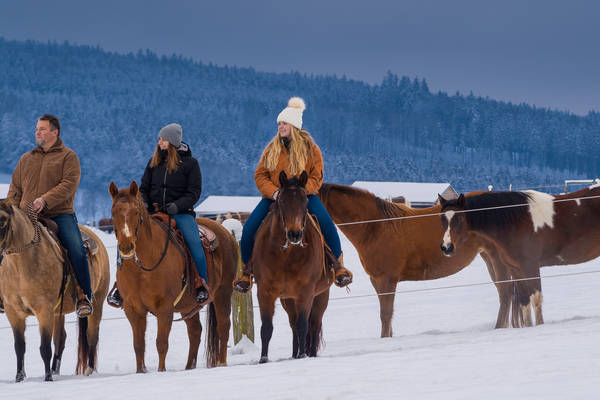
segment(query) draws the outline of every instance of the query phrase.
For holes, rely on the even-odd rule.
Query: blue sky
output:
[[[597,41],[600,36],[600,2],[575,0],[565,1],[543,0],[436,0],[404,1],[376,0],[360,1],[356,0],[250,1],[234,0],[204,1],[106,0],[99,2],[60,0],[49,2],[35,0],[3,1],[0,6],[0,35],[8,39],[65,40],[79,44],[99,45],[106,50],[122,52],[150,49],[161,54],[177,53],[202,61],[225,65],[251,66],[262,71],[286,72],[293,70],[310,73],[343,75],[377,84],[388,70],[401,75],[426,78],[431,89],[452,93],[459,91],[517,103],[522,102],[569,111],[583,115],[590,110],[600,110],[600,52]]]

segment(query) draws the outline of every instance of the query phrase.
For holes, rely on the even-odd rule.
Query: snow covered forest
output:
[[[178,56],[160,57],[148,51],[134,54],[116,54],[94,47],[55,43],[9,41],[0,39],[0,172],[10,174],[20,155],[34,146],[34,127],[37,116],[47,112],[55,114],[61,119],[63,140],[80,156],[83,171],[77,211],[81,218],[99,218],[109,214],[108,183],[114,179],[118,185],[126,185],[133,179],[140,179],[143,169],[155,146],[158,130],[167,123],[180,122],[184,128],[184,141],[189,143],[202,168],[204,181],[203,194],[251,195],[257,193],[253,181],[253,171],[263,148],[275,131],[275,117],[292,94],[304,97],[308,107],[304,115],[304,125],[323,150],[327,181],[345,184],[360,180],[450,182],[459,191],[478,190],[493,184],[496,189],[541,187],[560,184],[563,179],[596,178],[600,145],[600,112],[579,116],[566,112],[508,103],[462,94],[432,93],[424,79],[389,74],[376,86],[338,76],[316,76],[297,73],[264,73],[251,69],[200,63]]]

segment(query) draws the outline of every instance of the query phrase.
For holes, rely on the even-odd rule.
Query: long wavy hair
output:
[[[168,173],[173,173],[177,171],[181,162],[181,160],[176,147],[169,143],[167,151],[166,164],[166,169]],[[151,168],[158,166],[162,161],[160,152],[161,150],[158,144],[157,144],[156,148],[151,160],[150,165]]]
[[[289,173],[293,176],[299,175],[305,168],[308,157],[308,153],[314,144],[314,140],[308,131],[302,130],[290,125],[291,130],[289,148]],[[280,135],[278,131],[275,136],[266,147],[264,151],[265,155],[264,162],[265,167],[270,171],[276,170],[281,152],[284,146]]]

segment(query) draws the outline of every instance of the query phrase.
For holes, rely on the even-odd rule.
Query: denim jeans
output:
[[[67,250],[68,256],[73,268],[77,280],[81,288],[86,296],[91,299],[92,295],[89,270],[88,261],[81,234],[77,222],[76,214],[62,214],[52,218],[59,228],[58,236],[62,244]]]
[[[190,250],[193,259],[196,265],[199,275],[208,283],[206,260],[202,242],[199,233],[197,224],[193,216],[189,214],[182,214],[173,215],[173,219],[176,221],[177,227],[182,233],[186,244]]]
[[[336,227],[323,204],[317,195],[308,195],[308,211],[317,217],[320,228],[326,242],[337,259],[342,254],[339,236]],[[252,212],[243,227],[242,238],[240,243],[242,260],[244,264],[247,264],[251,257],[254,245],[254,240],[257,230],[268,213],[270,205],[274,202],[272,199],[263,198]]]

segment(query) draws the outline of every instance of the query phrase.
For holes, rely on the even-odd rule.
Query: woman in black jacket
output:
[[[200,304],[207,304],[211,299],[208,283],[206,260],[193,209],[194,204],[199,200],[201,193],[202,179],[198,161],[194,158],[187,144],[182,142],[182,129],[180,125],[172,123],[162,128],[159,133],[158,143],[154,153],[147,165],[141,181],[140,190],[144,203],[150,213],[161,211],[171,215],[176,222],[178,228],[182,233],[196,265],[202,285],[198,288],[196,299]],[[122,303],[117,289],[108,299],[109,304],[119,307]]]

